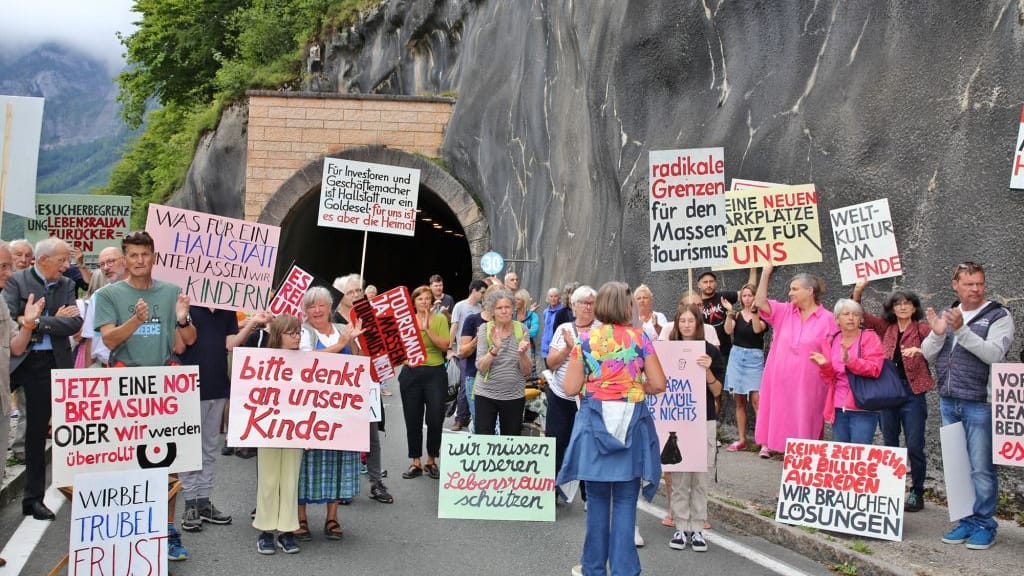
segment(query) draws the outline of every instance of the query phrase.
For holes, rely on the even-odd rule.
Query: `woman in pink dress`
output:
[[[760,310],[760,317],[773,328],[773,338],[765,366],[755,436],[756,442],[762,445],[760,457],[769,458],[772,451],[783,452],[788,438],[811,439],[822,439],[824,419],[822,413],[827,387],[821,378],[817,365],[811,361],[811,353],[819,351],[822,340],[836,328],[833,314],[820,305],[820,298],[824,291],[824,284],[821,279],[806,273],[796,274],[789,283],[789,303],[767,299],[767,290],[773,266],[765,267],[758,286],[754,306]]]

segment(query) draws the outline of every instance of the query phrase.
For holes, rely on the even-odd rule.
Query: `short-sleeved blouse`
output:
[[[592,328],[589,332],[580,334],[579,340],[572,352],[573,357],[583,361],[586,394],[602,401],[613,400],[622,400],[630,402],[641,402],[646,398],[643,389],[643,376],[645,357],[654,354],[653,345],[642,329],[610,324]]]

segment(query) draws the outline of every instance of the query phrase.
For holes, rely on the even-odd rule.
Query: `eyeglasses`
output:
[[[364,290],[360,288],[356,288],[358,289],[353,289],[345,291],[344,294],[347,295],[354,295],[361,294],[365,291]]]
[[[98,263],[101,268],[111,267],[117,264],[120,260],[120,258],[114,258],[110,259],[103,260]]]
[[[282,333],[283,335],[293,337],[299,337],[302,331],[298,330],[294,330],[292,331],[287,331]]]
[[[595,303],[595,301],[591,300],[581,300],[576,303],[577,305],[587,307],[593,307]]]

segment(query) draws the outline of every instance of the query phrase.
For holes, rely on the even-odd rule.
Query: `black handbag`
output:
[[[661,463],[667,465],[672,465],[681,463],[683,459],[678,446],[677,432],[671,431],[660,456]]]
[[[879,376],[875,378],[854,374],[848,368],[846,372],[849,384],[857,407],[863,410],[874,411],[898,408],[911,398],[912,392],[905,381],[899,377],[895,364],[890,359],[885,359]],[[858,354],[860,347],[860,342],[858,342]]]

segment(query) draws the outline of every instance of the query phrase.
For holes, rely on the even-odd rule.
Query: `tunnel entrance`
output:
[[[402,284],[412,288],[426,283],[432,274],[440,274],[445,281],[445,291],[458,301],[468,295],[468,286],[475,271],[475,264],[488,245],[486,221],[472,198],[460,183],[435,164],[422,157],[379,146],[345,150],[329,157],[415,168],[421,171],[415,236],[411,237],[377,233],[368,234],[364,280],[383,291]],[[360,231],[316,226],[323,161],[321,157],[297,172],[272,195],[259,218],[260,222],[281,226],[281,237],[275,281],[276,285],[293,263],[329,282],[338,276],[359,270],[364,234]]]

